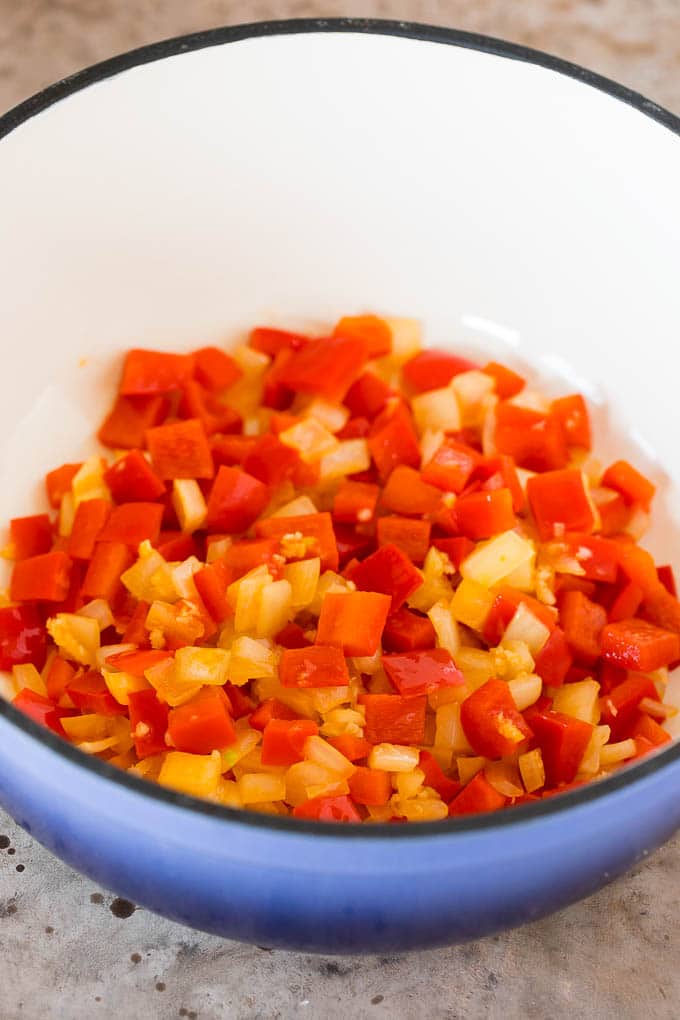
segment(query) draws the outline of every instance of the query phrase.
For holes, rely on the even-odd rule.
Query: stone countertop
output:
[[[0,1020],[113,1020],[123,1013],[132,1019],[245,1020],[294,1017],[411,1020],[503,1020],[563,1017],[674,1020],[680,1013],[680,935],[675,918],[680,897],[680,837],[673,841],[628,876],[581,903],[525,928],[464,946],[401,957],[318,957],[252,948],[194,932],[120,901],[61,864],[0,812]],[[680,114],[680,0],[376,0],[368,3],[222,0],[138,0],[134,3],[105,0],[0,0],[0,113],[44,85],[83,66],[150,41],[216,25],[272,18],[341,15],[379,16],[449,25],[502,37],[559,54],[631,86]]]

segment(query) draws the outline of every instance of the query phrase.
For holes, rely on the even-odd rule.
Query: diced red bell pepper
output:
[[[644,620],[634,618],[607,624],[601,632],[601,654],[605,660],[625,669],[643,672],[650,672],[671,663],[680,658],[680,636],[673,632],[662,629]]]
[[[300,649],[286,649],[282,654],[279,667],[280,682],[283,687],[298,688],[342,687],[349,684],[349,673],[343,652],[340,648],[316,645]]]
[[[461,724],[469,743],[477,754],[493,759],[504,757],[514,753],[520,744],[532,736],[532,731],[521,714],[517,709],[507,683],[500,680],[490,679],[465,699],[461,706]]]
[[[639,759],[650,753],[658,750],[658,746],[647,738],[641,735],[635,737],[636,753],[632,758],[628,759],[628,763]]]
[[[166,396],[152,396],[128,397],[119,395],[97,434],[99,440],[104,446],[114,449],[131,449],[144,447],[146,431],[160,425],[167,415],[170,405]]]
[[[121,586],[120,577],[131,564],[134,557],[128,545],[121,543],[98,542],[88,566],[82,587],[82,596],[86,599],[102,598],[111,603]]]
[[[256,537],[282,540],[287,535],[300,533],[304,539],[309,539],[306,556],[296,558],[304,559],[319,556],[321,560],[321,570],[337,570],[339,562],[337,546],[331,516],[328,512],[310,514],[291,517],[275,517],[258,521],[255,526]]]
[[[631,734],[632,728],[637,718],[639,704],[645,697],[656,701],[658,697],[653,680],[648,676],[635,675],[629,677],[600,698],[601,717],[600,722],[611,727],[613,741],[628,738]]]
[[[658,567],[657,568],[657,574],[660,582],[672,597],[677,598],[677,587],[672,566],[668,565],[663,565]]]
[[[148,602],[140,600],[136,605],[134,610],[129,619],[122,638],[123,643],[129,643],[137,645],[139,649],[149,645],[149,633],[145,627],[145,623],[150,606]]]
[[[386,482],[393,470],[401,464],[417,468],[420,464],[420,448],[410,412],[402,401],[395,400],[390,402],[374,421],[367,441],[370,452],[382,482]]]
[[[191,556],[195,556],[200,559],[204,558],[201,554],[201,550],[194,535],[189,534],[178,531],[166,531],[162,530],[154,546],[163,558],[168,562],[183,561]]]
[[[368,359],[380,358],[390,353],[392,349],[392,332],[389,325],[385,320],[374,315],[363,315],[361,316],[350,316],[341,318],[333,329],[333,336],[338,337],[358,339],[366,345],[366,355]]]
[[[635,617],[642,603],[643,597],[642,589],[634,583],[629,581],[623,585],[616,595],[609,609],[608,618],[610,623],[616,622]]]
[[[656,747],[660,747],[672,741],[671,735],[655,720],[646,713],[640,713],[636,720],[632,730],[632,735],[636,739],[643,737]]]
[[[423,743],[425,732],[425,719],[427,704],[426,696],[406,698],[395,694],[366,694],[360,696],[359,701],[365,708],[365,724],[364,738],[372,744],[386,742],[405,745],[417,745]]]
[[[591,427],[588,409],[583,396],[578,393],[554,400],[551,406],[551,415],[561,423],[569,446],[590,450],[592,445]]]
[[[349,778],[348,782],[351,796],[356,803],[368,806],[384,806],[389,802],[392,792],[391,775],[387,772],[359,766]]]
[[[542,753],[546,776],[546,785],[553,786],[571,783],[574,779],[593,732],[593,725],[559,712],[549,711],[531,711],[527,715],[536,742]]]
[[[17,561],[26,559],[49,552],[52,548],[53,534],[52,523],[48,514],[39,514],[20,518],[15,518],[10,521],[10,538],[12,549],[12,558]]]
[[[454,817],[471,814],[485,813],[498,810],[505,806],[507,798],[496,790],[487,780],[482,770],[476,774],[455,798],[451,802],[449,806],[449,817]]]
[[[293,477],[300,461],[298,453],[292,448],[287,446],[271,434],[265,434],[257,439],[257,441],[246,454],[243,460],[243,469],[251,475],[266,485],[271,486],[276,486]]]
[[[402,607],[390,615],[386,623],[382,641],[385,652],[405,652],[417,650],[434,648],[436,641],[436,633],[429,618]]]
[[[119,543],[135,547],[146,539],[153,543],[159,538],[163,514],[163,506],[157,503],[149,502],[133,502],[114,507],[100,532],[98,537],[100,542]]]
[[[164,480],[185,479],[208,479],[214,476],[214,467],[210,445],[202,422],[196,418],[148,429],[146,433],[146,441],[156,473]]]
[[[362,373],[350,387],[345,396],[344,403],[354,419],[364,419],[373,420],[385,407],[389,399],[396,395],[393,389],[373,372],[367,371]]]
[[[194,371],[194,360],[192,355],[186,355],[131,348],[126,357],[120,389],[121,396],[137,396],[166,393],[180,388],[191,379]]]
[[[75,667],[59,655],[55,655],[52,660],[45,680],[45,684],[48,698],[57,704],[63,696],[68,685],[74,678],[76,671]]]
[[[573,557],[583,569],[585,578],[589,580],[611,584],[615,582],[617,578],[619,563],[619,549],[617,544],[611,540],[593,535],[572,533],[566,535],[560,540],[560,544],[564,546],[567,555]]]
[[[236,720],[252,714],[256,707],[256,702],[248,695],[247,690],[228,683],[222,689],[226,695],[230,703],[230,710],[232,717]]]
[[[7,606],[0,608],[0,670],[11,670],[14,665],[31,664],[41,671],[45,662],[46,654],[46,633],[42,618],[36,606],[28,604],[20,606]]]
[[[223,404],[215,394],[208,390],[194,379],[184,385],[178,408],[178,417],[185,419],[196,419],[200,420],[208,437],[216,433],[232,433],[239,432],[242,426],[242,418],[237,411]]]
[[[445,491],[461,493],[465,488],[480,460],[479,454],[469,446],[453,439],[447,439],[438,449],[423,469],[422,474],[423,481]]]
[[[472,476],[473,481],[480,479],[482,491],[494,491],[498,489],[507,488],[511,492],[513,508],[517,514],[525,508],[526,502],[524,491],[519,479],[513,459],[506,455],[496,455],[479,458]]]
[[[597,488],[592,491],[592,498],[600,517],[600,531],[603,536],[610,536],[619,535],[624,532],[630,520],[632,508],[627,505],[621,494],[611,489]]]
[[[268,722],[264,729],[261,756],[262,764],[269,766],[289,766],[304,759],[304,745],[308,737],[318,735],[318,726],[314,721],[307,719],[300,719],[290,720],[274,718]]]
[[[495,383],[495,391],[501,400],[509,399],[515,396],[524,388],[526,381],[523,377],[506,366],[494,361],[491,361],[485,365],[482,371],[493,378]]]
[[[354,379],[358,376],[367,358],[367,346],[364,341],[356,338],[330,337],[313,341],[294,351],[279,373],[279,382],[294,392],[309,393],[324,397],[332,401],[342,400]]]
[[[111,667],[116,670],[122,671],[139,678],[144,677],[146,671],[168,659],[170,655],[169,651],[150,649],[117,653],[107,658],[107,668]]]
[[[202,568],[193,575],[194,584],[209,614],[216,623],[221,623],[233,615],[233,610],[227,598],[227,588],[234,577],[225,562],[219,560]]]
[[[534,670],[541,678],[546,686],[555,687],[562,685],[573,663],[573,660],[565,634],[560,627],[555,627],[546,642],[536,656]]]
[[[351,578],[360,591],[379,592],[390,596],[392,600],[391,611],[395,612],[422,583],[422,575],[405,554],[396,545],[385,545],[362,561],[352,572]]]
[[[111,505],[106,499],[90,499],[80,503],[76,511],[71,534],[68,541],[67,552],[73,559],[88,560],[92,557],[97,539],[106,523],[111,512]]]
[[[447,804],[462,790],[461,784],[447,776],[436,759],[429,751],[420,750],[419,767],[425,774],[424,785],[435,790]]]
[[[614,688],[624,682],[627,677],[627,671],[604,661],[600,662],[597,676],[600,686],[600,693],[603,695],[610,693]],[[590,671],[587,675],[591,675]]]
[[[350,797],[346,795],[334,797],[318,797],[306,801],[294,808],[293,813],[294,817],[303,819],[330,822],[355,823],[361,821],[361,816]]]
[[[70,492],[73,479],[82,466],[82,463],[73,464],[69,463],[61,466],[47,473],[45,477],[45,482],[46,492],[49,503],[52,508],[57,509],[60,507],[63,497],[66,493]]]
[[[361,438],[366,438],[370,432],[371,424],[367,418],[363,417],[352,417],[340,431],[335,434],[339,440]],[[274,432],[273,426],[270,422],[270,426]]]
[[[76,675],[67,687],[67,693],[74,705],[83,713],[93,713],[108,716],[127,715],[127,707],[119,704],[110,692],[101,674],[95,670],[89,670],[84,673]]]
[[[114,500],[118,503],[128,503],[138,501],[151,501],[156,499],[166,491],[166,486],[153,469],[140,450],[134,449],[111,465],[104,474],[104,479],[110,490]]]
[[[654,496],[656,489],[655,485],[630,464],[626,461],[620,460],[612,464],[605,472],[602,478],[602,485],[611,489],[618,491],[629,505],[639,505],[647,511]]]
[[[265,508],[269,500],[269,487],[240,468],[220,466],[208,499],[206,524],[209,530],[236,533],[247,530]]]
[[[367,556],[375,547],[374,537],[349,525],[341,524],[334,524],[334,530],[338,553],[340,569],[353,560],[359,560]]]
[[[640,586],[644,592],[645,600],[649,597],[655,598],[661,593],[666,594],[658,579],[656,565],[653,558],[649,552],[631,541],[616,541],[615,545],[618,553],[619,566],[626,577]]]
[[[289,622],[275,636],[275,643],[283,647],[292,649],[308,647],[314,643],[306,637],[303,628],[299,625],[293,622]]]
[[[15,564],[10,585],[10,597],[12,601],[47,601],[60,602],[65,599],[69,591],[72,561],[66,553],[57,551],[28,558]]]
[[[242,376],[242,370],[234,359],[223,351],[213,346],[209,346],[199,349],[193,353],[195,377],[205,388],[214,392],[221,392],[230,386]]]
[[[543,415],[536,411],[506,403],[501,403],[496,410],[496,422],[495,441],[498,452],[513,457],[518,466],[535,471],[548,471],[561,469],[567,466],[568,458],[568,451],[562,426],[555,417]]]
[[[257,445],[258,437],[238,435],[222,435],[211,437],[210,443],[215,465],[219,467],[220,465],[231,466],[242,464],[249,452]]]
[[[270,570],[276,572],[272,561],[279,555],[280,543],[277,538],[270,539],[246,539],[233,543],[226,552],[223,558],[223,562],[232,575],[232,579],[236,579],[261,565],[267,565]]]
[[[249,717],[249,723],[252,728],[263,732],[268,723],[273,719],[291,720],[300,719],[299,714],[276,698],[268,698],[261,702]]]
[[[181,751],[197,754],[209,754],[213,751],[228,747],[235,742],[236,734],[230,714],[228,698],[220,688],[209,688],[202,689],[194,698],[169,712],[167,731],[170,745]]]
[[[142,758],[163,753],[169,749],[165,741],[165,737],[168,726],[169,709],[167,705],[159,700],[154,690],[143,690],[129,694],[129,713],[131,734],[134,740],[137,757]]]
[[[465,682],[464,676],[456,666],[450,653],[445,648],[432,648],[385,655],[382,659],[382,663],[388,678],[400,696],[407,698],[428,694],[446,687],[464,686]]]
[[[345,655],[354,656],[372,656],[380,645],[383,630],[390,609],[391,601],[388,595],[365,591],[356,591],[344,593],[327,593],[322,602],[316,639],[316,645],[327,645],[341,648]]]
[[[462,497],[456,502],[454,512],[458,528],[463,535],[476,541],[488,538],[514,528],[517,522],[514,514],[511,493],[506,487],[495,491],[475,493]]]
[[[424,481],[420,473],[413,468],[406,466],[398,466],[391,473],[381,495],[381,504],[385,509],[397,514],[417,516],[427,515],[435,511],[441,502],[441,494],[438,488]]]
[[[581,471],[574,469],[550,471],[530,477],[527,482],[527,497],[540,537],[544,541],[562,537],[566,531],[591,533],[595,524],[595,516],[586,486],[585,478]]]
[[[587,666],[593,665],[601,654],[601,634],[607,622],[607,614],[604,607],[594,602],[580,591],[566,591],[560,595],[559,602],[561,623],[568,644],[577,662]]]
[[[327,738],[328,742],[351,762],[355,762],[366,758],[372,749],[372,745],[362,737],[358,737],[351,734],[342,734],[338,736]]]
[[[445,553],[449,558],[454,567],[458,570],[465,559],[471,554],[475,547],[475,543],[470,539],[461,535],[460,537],[444,538],[437,538],[433,539],[432,543],[434,547]]]
[[[251,331],[249,339],[249,346],[258,351],[273,358],[282,349],[290,348],[296,349],[310,342],[310,338],[297,333],[266,327],[257,327]]]
[[[494,647],[500,643],[507,627],[515,614],[518,607],[522,602],[551,632],[556,624],[556,615],[554,610],[528,595],[505,585],[496,595],[490,611],[484,624],[482,635],[487,644]]]
[[[262,403],[265,407],[281,412],[286,411],[291,405],[295,391],[283,383],[282,378],[286,367],[295,354],[291,348],[283,348],[278,351],[269,367],[265,372],[263,380]]]
[[[393,545],[400,549],[414,564],[422,564],[429,549],[431,524],[427,521],[397,516],[387,516],[378,519],[376,532],[378,547]]]
[[[334,521],[354,524],[370,522],[374,516],[380,489],[375,484],[346,480],[340,485],[335,495],[332,512]]]
[[[651,592],[646,592],[643,604],[644,615],[654,624],[664,629],[680,634],[680,602],[660,584]]]
[[[431,349],[420,352],[404,364],[402,371],[404,380],[418,393],[446,386],[457,375],[479,367],[468,359],[440,351]]]
[[[60,720],[66,716],[70,716],[74,714],[73,710],[59,707],[51,700],[27,688],[22,688],[13,700],[12,704],[35,722],[51,730],[62,737],[67,737]]]

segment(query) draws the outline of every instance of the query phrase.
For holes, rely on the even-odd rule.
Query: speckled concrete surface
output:
[[[327,958],[265,951],[198,934],[137,909],[130,913],[113,896],[61,864],[0,813],[0,1020],[107,1020],[124,1015],[130,1019],[247,1020],[294,1017],[411,1020],[502,1020],[577,1017],[581,1020],[638,1020],[643,1017],[672,1020],[680,1015],[680,936],[676,922],[680,895],[680,837],[631,874],[585,902],[523,929],[466,946],[397,958]],[[277,17],[348,14],[418,20],[493,34],[557,53],[613,77],[680,113],[680,0],[380,0],[370,3],[274,3],[209,0],[0,0],[0,112],[61,76],[97,60],[153,40],[216,25]]]

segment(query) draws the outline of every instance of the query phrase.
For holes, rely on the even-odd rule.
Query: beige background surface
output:
[[[551,1020],[574,1017],[584,1020],[675,1020],[680,1014],[680,933],[676,922],[680,893],[680,839],[676,839],[636,871],[590,899],[539,923],[467,946],[418,954],[409,957],[327,958],[267,951],[201,935],[139,910],[122,919],[112,912],[113,897],[53,858],[0,812],[0,836],[8,836],[10,846],[0,850],[0,1020],[167,1020],[263,1020],[300,1017],[315,1020],[516,1020]],[[425,21],[496,35],[556,53],[613,77],[680,114],[680,0],[435,0],[359,3],[264,3],[176,0],[0,0],[0,112],[56,79],[93,62],[147,42],[211,26],[278,17],[349,14]]]

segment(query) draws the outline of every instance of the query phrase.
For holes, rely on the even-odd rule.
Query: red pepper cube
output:
[[[671,565],[666,564],[658,567],[657,572],[658,578],[660,582],[664,587],[673,597],[677,597],[677,588],[673,569]]]
[[[88,560],[92,557],[97,539],[108,519],[111,512],[111,504],[105,499],[82,500],[75,513],[72,530],[68,540],[67,551],[73,559]]]
[[[430,349],[420,352],[405,363],[402,369],[403,378],[406,383],[419,393],[444,387],[457,375],[478,368],[476,364],[465,358],[456,356],[442,351]]]
[[[480,458],[472,475],[472,481],[480,480],[482,491],[493,491],[504,488],[509,489],[512,497],[513,510],[518,513],[524,510],[526,503],[525,493],[519,479],[513,459],[505,454]]]
[[[556,615],[554,610],[528,595],[505,585],[497,594],[484,624],[483,633],[483,638],[490,646],[494,647],[500,643],[507,628],[521,602],[551,631],[555,627]]]
[[[168,750],[168,746],[165,741],[165,737],[168,725],[169,710],[167,705],[159,701],[154,690],[144,690],[131,693],[129,697],[129,714],[131,734],[135,743],[135,750],[138,758],[144,758],[153,755],[160,754]]]
[[[393,613],[422,585],[422,575],[405,554],[395,545],[385,545],[361,562],[352,572],[351,579],[360,591],[379,592],[390,596],[392,601],[391,608]]]
[[[337,570],[339,563],[338,549],[331,516],[327,511],[319,514],[312,514],[281,518],[269,518],[258,521],[255,526],[256,537],[282,540],[287,536],[300,534],[306,551],[304,555],[293,557],[289,555],[288,559],[303,559],[321,557],[321,570]]]
[[[467,537],[461,536],[462,537],[442,538],[437,538],[432,541],[433,546],[446,554],[457,571],[463,562],[473,551],[475,547],[475,543]]]
[[[286,649],[282,654],[279,668],[280,682],[283,687],[304,689],[326,687],[341,687],[349,685],[349,674],[343,652],[340,648],[315,645],[299,649]]]
[[[242,465],[244,470],[263,483],[269,486],[277,486],[289,479],[293,478],[300,461],[300,457],[296,451],[283,443],[271,434],[265,434],[257,439],[256,443],[248,451],[243,459]]]
[[[611,465],[605,472],[602,478],[602,485],[619,492],[628,505],[640,505],[643,509],[648,510],[656,490],[655,485],[626,461],[620,460]]]
[[[600,531],[603,536],[616,536],[624,532],[631,520],[632,508],[627,505],[621,494],[611,489],[603,488],[595,488],[592,492],[592,497],[600,518]]]
[[[614,600],[609,608],[608,617],[609,622],[612,623],[628,619],[635,617],[642,603],[644,594],[641,588],[633,582],[626,582],[615,596]]]
[[[660,747],[672,741],[671,735],[660,725],[655,720],[645,713],[640,713],[638,716],[632,729],[632,735],[636,740],[641,737],[647,740],[656,747]]]
[[[166,486],[153,469],[139,449],[134,449],[111,465],[104,474],[104,480],[108,486],[116,503],[126,503],[138,501],[154,501],[166,491]]]
[[[425,719],[427,704],[426,695],[406,698],[394,694],[360,695],[359,702],[364,706],[366,720],[364,736],[372,745],[385,742],[406,745],[417,745],[423,742],[425,734]]]
[[[607,614],[604,607],[592,601],[580,591],[566,591],[560,595],[559,603],[560,611],[560,622],[571,651],[578,662],[586,666],[592,666],[601,654],[601,637],[602,631],[607,622]]]
[[[67,686],[67,693],[74,705],[83,713],[94,713],[107,716],[127,715],[127,707],[119,704],[110,692],[101,674],[95,670],[89,670],[84,673],[76,676]]]
[[[383,806],[388,803],[393,792],[390,773],[383,771],[359,766],[349,778],[348,782],[351,796],[355,803],[367,806]]]
[[[197,418],[148,429],[146,433],[146,441],[156,472],[162,480],[186,479],[208,479],[214,476],[214,468],[211,450],[203,424]]]
[[[120,394],[124,396],[139,396],[165,393],[179,389],[192,378],[194,371],[194,358],[190,355],[178,354],[131,348],[126,357],[120,389]]]
[[[446,687],[464,686],[465,682],[463,675],[456,666],[449,652],[441,647],[422,650],[416,650],[383,656],[382,663],[388,678],[398,693],[405,698],[415,697],[428,694]]]
[[[473,449],[464,444],[448,438],[438,449],[423,469],[422,474],[423,481],[436,487],[441,490],[460,494],[465,488],[480,460],[479,454]]]
[[[465,699],[461,706],[461,724],[469,743],[476,753],[490,759],[497,759],[513,754],[520,744],[532,736],[532,731],[516,707],[507,683],[500,680],[490,679]]]
[[[653,680],[646,676],[629,676],[600,698],[601,723],[610,726],[613,740],[620,740],[631,736],[633,726],[637,718],[640,703],[645,697],[658,701],[658,695]]]
[[[381,482],[385,483],[394,469],[401,464],[416,468],[420,466],[420,449],[411,414],[403,401],[396,400],[390,402],[373,423],[367,441],[370,452],[379,474]]]
[[[419,767],[425,774],[424,785],[433,789],[438,793],[444,802],[449,803],[462,789],[461,784],[447,776],[442,769],[439,763],[431,753],[425,750],[420,750]]]
[[[241,377],[242,371],[234,359],[221,350],[212,346],[199,349],[193,353],[195,377],[202,386],[213,392],[221,392],[229,387]]]
[[[206,525],[209,530],[235,533],[247,530],[265,508],[269,500],[269,488],[256,478],[239,468],[220,466],[208,498]]]
[[[319,617],[316,641],[316,645],[327,645],[341,648],[346,656],[372,656],[380,645],[382,634],[389,611],[391,602],[388,595],[373,592],[356,591],[344,593],[329,593],[324,596]]]
[[[353,419],[362,419],[373,420],[384,408],[389,400],[396,395],[394,390],[386,383],[371,371],[366,371],[360,375],[347,391],[344,400],[344,404],[349,410]]]
[[[645,593],[643,608],[645,616],[656,625],[680,635],[680,602],[663,587],[659,584],[653,591]]]
[[[612,540],[588,534],[567,534],[559,541],[565,548],[567,555],[575,559],[584,570],[584,577],[588,580],[610,584],[615,582],[618,574],[620,553],[618,544]]]
[[[393,545],[400,549],[413,563],[422,564],[429,549],[431,525],[427,520],[415,520],[398,516],[388,516],[378,519],[376,533],[378,546]]]
[[[47,601],[60,602],[66,598],[69,592],[72,561],[65,552],[56,551],[25,559],[15,564],[10,585],[10,597],[13,602]]]
[[[591,724],[561,713],[549,711],[532,711],[527,715],[536,742],[542,753],[546,776],[546,784],[552,787],[570,783],[574,780],[584,754],[588,746],[593,730]]]
[[[146,649],[118,653],[108,656],[106,660],[107,667],[127,673],[138,678],[143,678],[147,670],[152,668],[171,657],[170,653],[166,650]]]
[[[451,802],[449,806],[449,817],[455,817],[464,815],[485,813],[499,810],[505,806],[507,798],[496,790],[488,781],[483,771],[479,771]]]
[[[543,415],[536,411],[507,403],[501,403],[497,408],[495,438],[498,453],[512,456],[519,467],[541,472],[561,469],[566,467],[569,456],[563,429],[559,421],[554,417]]]
[[[83,582],[81,593],[83,598],[88,599],[103,598],[111,604],[120,587],[122,574],[131,564],[134,558],[127,544],[121,543],[97,542]]]
[[[47,473],[45,477],[45,484],[48,501],[51,507],[55,509],[59,509],[64,495],[71,491],[72,481],[82,466],[82,462],[77,464],[65,464]]]
[[[314,721],[306,719],[297,719],[291,720],[275,718],[268,722],[264,729],[261,756],[262,764],[269,766],[289,766],[304,759],[304,745],[308,737],[318,735],[318,726]]]
[[[331,337],[316,340],[308,343],[294,351],[282,367],[277,382],[294,392],[310,393],[335,401],[342,400],[351,384],[358,376],[367,358],[367,345],[363,340],[354,338]]]
[[[57,654],[52,658],[45,682],[48,698],[57,704],[64,694],[68,685],[75,676],[76,670],[73,665]]]
[[[199,595],[212,619],[217,623],[221,623],[233,615],[233,610],[227,598],[227,588],[232,579],[232,574],[227,565],[219,560],[202,568],[193,575],[193,580]]]
[[[515,396],[524,388],[526,381],[523,377],[506,366],[496,362],[491,361],[481,370],[486,374],[492,377],[495,383],[495,392],[501,400],[509,399]]]
[[[249,337],[249,346],[258,351],[274,358],[281,349],[296,349],[310,342],[310,338],[303,335],[273,328],[263,327],[257,327],[252,330]]]
[[[147,539],[152,543],[156,542],[160,534],[163,512],[163,505],[156,503],[134,502],[114,507],[98,536],[100,542],[119,543],[135,547]]]
[[[373,746],[362,737],[358,737],[351,734],[343,734],[336,737],[327,737],[329,743],[352,763],[367,758]]]
[[[276,558],[280,561],[280,543],[277,538],[269,539],[246,539],[234,542],[226,552],[223,558],[223,563],[228,569],[232,576],[232,580],[242,576],[260,565],[266,565],[271,573],[277,573]]]
[[[149,633],[145,626],[145,622],[150,606],[149,602],[139,601],[136,605],[128,620],[122,639],[122,643],[128,643],[133,644],[140,648],[149,647]]]
[[[625,669],[646,673],[668,665],[680,658],[680,635],[661,628],[644,620],[634,618],[607,624],[602,631],[601,638],[602,656],[606,661]]]
[[[53,536],[53,526],[48,514],[39,514],[20,518],[15,518],[10,521],[10,540],[12,548],[12,558],[16,561],[26,559],[49,552],[52,548]]]
[[[215,433],[230,433],[239,431],[242,425],[242,420],[237,411],[224,405],[215,395],[195,380],[190,380],[183,388],[181,397],[178,407],[178,417],[185,419],[199,419],[203,425],[205,432],[209,436]]]
[[[482,540],[512,529],[517,523],[514,512],[511,493],[506,487],[495,491],[474,493],[460,498],[454,508],[455,521],[459,530],[464,536],[476,541]]]
[[[219,688],[204,688],[200,693],[184,704],[170,711],[168,717],[168,743],[179,750],[196,754],[209,754],[214,750],[220,750],[234,743],[236,736],[230,713],[230,703],[225,693]]]
[[[45,662],[46,654],[46,634],[41,615],[36,607],[31,604],[21,606],[8,606],[0,608],[0,670],[11,670],[14,665],[33,664],[41,671]]]
[[[195,556],[200,559],[204,558],[196,539],[193,535],[176,531],[166,531],[162,530],[154,546],[167,562],[182,561],[191,556]]]
[[[585,478],[582,472],[576,469],[566,469],[547,472],[530,477],[527,482],[527,497],[540,537],[544,541],[560,538],[567,532],[592,532],[596,522],[594,509],[590,499]]]
[[[562,685],[573,663],[573,659],[563,630],[559,627],[555,627],[546,642],[536,656],[534,670],[548,687],[557,687]]]
[[[73,710],[58,707],[53,701],[27,688],[23,688],[13,700],[12,704],[35,722],[51,730],[66,739],[65,732],[61,723],[61,719],[74,714]]]
[[[295,649],[309,647],[313,642],[306,637],[303,628],[295,623],[289,622],[276,634],[274,639],[275,643],[284,648]]]
[[[382,641],[383,647],[387,652],[403,652],[433,648],[436,643],[436,633],[429,618],[402,607],[390,615],[384,628]]]
[[[361,816],[350,797],[343,795],[335,797],[319,797],[305,801],[293,809],[293,816],[301,819],[348,823],[356,823],[362,821]]]
[[[230,703],[230,709],[232,717],[237,720],[251,714],[256,709],[256,703],[244,690],[231,684],[227,684],[223,689]]]
[[[419,517],[433,513],[439,506],[441,502],[441,493],[439,489],[423,480],[420,472],[408,466],[397,466],[390,475],[381,495],[381,504],[383,508],[396,514]]]
[[[344,480],[340,485],[335,495],[332,512],[334,521],[352,524],[364,524],[373,520],[380,489],[376,484],[348,480]]]
[[[252,728],[263,732],[267,725],[272,719],[293,720],[300,718],[298,714],[291,708],[275,698],[268,698],[261,702],[252,713],[249,718],[249,723]]]
[[[364,342],[366,349],[366,357],[370,359],[379,358],[389,354],[392,349],[392,332],[390,326],[385,320],[374,315],[364,315],[360,316],[350,316],[341,318],[333,329],[333,337],[351,338]]]
[[[210,444],[215,465],[233,466],[242,464],[248,453],[256,446],[258,439],[254,436],[230,435],[211,436]]]
[[[159,426],[166,416],[170,405],[166,396],[151,396],[129,397],[119,395],[97,434],[99,441],[105,446],[114,449],[130,449],[144,447],[146,430]]]
[[[582,395],[574,394],[553,401],[551,408],[551,415],[559,421],[562,426],[569,446],[590,450],[592,445],[592,438],[589,414],[586,403]]]

